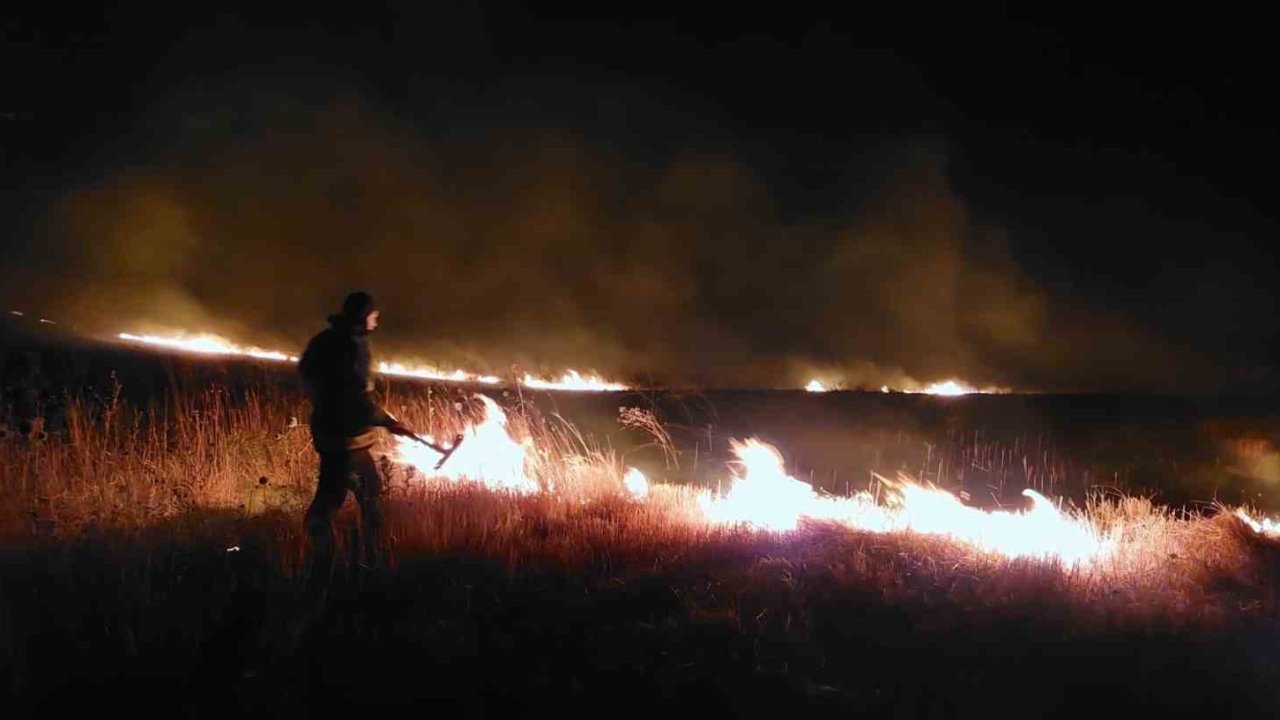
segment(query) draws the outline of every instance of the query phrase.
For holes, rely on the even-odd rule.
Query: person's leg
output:
[[[315,496],[305,515],[305,529],[310,542],[311,558],[308,585],[318,590],[327,587],[333,573],[335,557],[334,517],[343,504],[349,485],[352,466],[347,452],[321,452],[320,457],[320,468],[319,479]]]
[[[383,519],[380,503],[384,482],[371,449],[366,449],[351,452],[353,472],[357,480],[355,493],[361,507],[362,523],[362,562],[369,567],[376,567],[381,563]]]

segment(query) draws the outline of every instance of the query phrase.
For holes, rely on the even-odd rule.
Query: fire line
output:
[[[298,362],[298,356],[275,350],[239,345],[219,336],[205,333],[194,335],[157,335],[120,333],[115,337],[125,341],[174,351],[217,356],[236,356],[276,362]],[[503,381],[495,376],[472,373],[458,369],[447,371],[428,365],[412,364],[396,361],[379,361],[376,370],[381,374],[446,382],[472,383],[487,385],[499,385]],[[570,369],[557,379],[542,378],[527,374],[517,380],[521,386],[538,390],[593,392],[629,390],[629,386],[622,383],[612,382],[593,374],[586,374]]]

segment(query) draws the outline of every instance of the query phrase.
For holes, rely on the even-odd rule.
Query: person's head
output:
[[[343,304],[342,315],[352,326],[362,328],[366,331],[372,331],[377,327],[379,312],[375,306],[373,296],[363,291],[356,291],[347,295]]]

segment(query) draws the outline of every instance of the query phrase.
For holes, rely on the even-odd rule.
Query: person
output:
[[[362,523],[361,562],[370,568],[378,563],[383,518],[379,504],[384,483],[372,452],[380,426],[398,435],[413,436],[413,432],[376,403],[372,395],[370,333],[377,328],[379,313],[370,294],[359,290],[346,296],[340,313],[329,318],[329,327],[312,338],[299,360],[298,370],[306,385],[311,404],[310,426],[313,446],[319,456],[320,465],[317,492],[306,513],[304,524],[312,549],[310,584],[326,589],[334,568],[334,517],[351,491],[360,505]]]

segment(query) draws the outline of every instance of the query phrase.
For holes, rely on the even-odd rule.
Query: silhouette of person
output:
[[[329,318],[329,327],[312,338],[301,357],[298,369],[306,385],[311,403],[310,426],[313,446],[319,455],[320,465],[317,492],[305,515],[305,527],[313,552],[309,583],[326,589],[334,568],[334,517],[351,491],[360,505],[362,521],[362,564],[371,567],[377,564],[383,519],[379,503],[384,484],[372,452],[379,426],[397,434],[410,436],[414,434],[373,400],[369,335],[377,326],[379,314],[370,293],[358,291],[347,295],[340,313]]]

